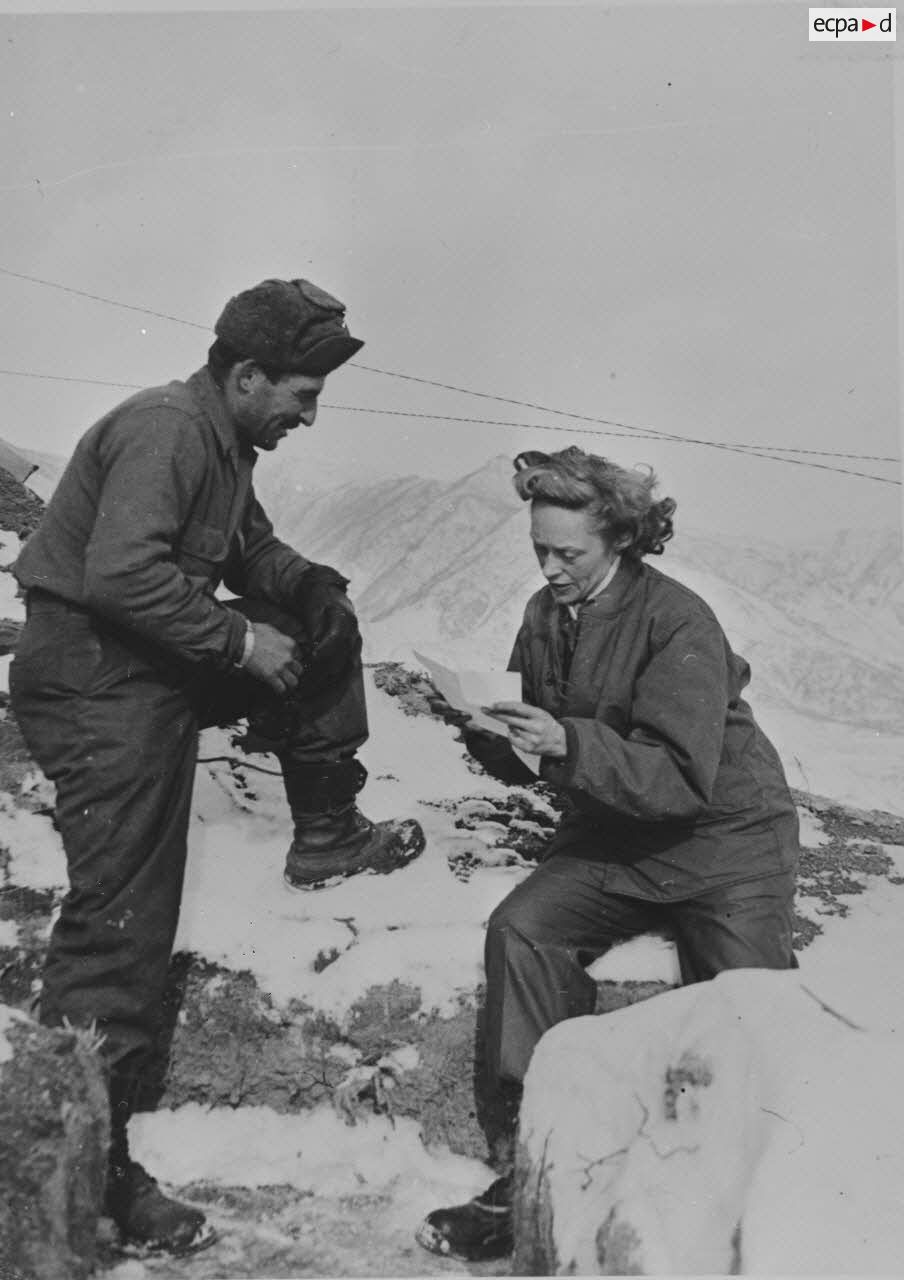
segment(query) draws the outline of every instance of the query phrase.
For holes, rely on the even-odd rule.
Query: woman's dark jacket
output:
[[[692,591],[641,561],[623,560],[609,588],[581,608],[575,625],[547,586],[530,598],[509,667],[521,672],[524,701],[548,710],[565,727],[567,758],[542,760],[541,778],[565,793],[570,807],[550,850],[601,859],[611,867],[606,890],[663,901],[694,896],[711,888],[795,870],[798,853],[798,818],[777,753],[741,696],[751,676],[747,662],[735,655],[710,607]],[[569,656],[568,628],[577,632]]]

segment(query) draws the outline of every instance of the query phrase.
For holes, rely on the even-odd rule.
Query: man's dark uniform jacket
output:
[[[82,437],[36,532],[24,548],[16,564],[16,575],[24,588],[38,588],[133,630],[176,656],[192,661],[208,659],[225,668],[242,656],[246,630],[244,617],[216,600],[213,592],[222,580],[236,595],[253,595],[288,605],[308,561],[277,539],[251,485],[255,451],[241,447],[216,386],[205,368],[183,382],[140,392],[107,414]]]

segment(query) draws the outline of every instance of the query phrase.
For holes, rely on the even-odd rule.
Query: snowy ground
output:
[[[752,697],[758,721],[778,749],[790,786],[860,808],[876,808],[904,816],[904,733],[896,733],[805,715],[787,708],[759,703]]]
[[[449,810],[465,795],[506,796],[509,789],[469,772],[454,730],[432,718],[410,716],[370,683],[371,740],[362,754],[371,776],[360,803],[370,817],[417,816],[428,836],[427,850],[411,867],[385,878],[361,878],[318,893],[291,893],[280,877],[290,828],[279,777],[214,762],[198,768],[185,895],[177,946],[229,968],[250,970],[278,1005],[297,997],[340,1022],[371,985],[396,979],[422,988],[424,1006],[448,1014],[480,979],[483,930],[487,915],[527,871],[526,865],[492,866],[499,829],[456,830]],[[298,1231],[302,1231],[307,1205],[362,1195],[378,1203],[382,1229],[391,1237],[407,1241],[424,1213],[439,1204],[458,1202],[484,1187],[487,1167],[444,1150],[425,1151],[412,1120],[371,1116],[350,1128],[328,1108],[289,1117],[262,1108],[212,1109],[191,1106],[139,1116],[132,1123],[135,1152],[167,1183],[253,1188],[288,1187],[299,1192]],[[816,994],[854,1023],[895,1041],[904,1033],[897,975],[904,971],[904,933],[900,928],[904,887],[878,877],[862,895],[851,896],[848,918],[824,917],[816,900],[802,906],[825,930],[802,955],[802,975]],[[780,749],[792,784],[852,805],[904,813],[904,737],[813,720],[777,707],[762,708],[761,721]],[[47,889],[66,883],[63,855],[49,818],[16,808],[11,799],[0,801],[0,841],[13,851],[10,882]],[[674,953],[666,943],[642,938],[614,950],[595,967],[596,977],[674,980]],[[884,1204],[883,1169],[879,1161],[857,1179],[858,1195]],[[451,875],[448,858],[477,848],[484,866],[466,882]],[[155,1265],[132,1261],[114,1268],[110,1280],[135,1280],[168,1274]],[[0,617],[22,618],[10,575],[0,573]],[[202,757],[236,755],[223,731],[210,731],[202,740]],[[888,1258],[887,1228],[872,1254],[865,1240],[861,1271],[875,1273],[871,1258]],[[822,839],[818,822],[806,814],[803,843],[817,849]],[[422,1255],[423,1274],[450,1270],[450,1265]],[[15,540],[5,535],[0,562],[15,555]],[[903,852],[889,847],[901,876],[904,872]],[[417,1274],[417,1248],[405,1274]],[[0,659],[4,686],[8,659]],[[339,956],[323,969],[324,955]]]
[[[298,996],[342,1023],[353,1002],[375,983],[397,979],[422,988],[425,1007],[449,1012],[460,993],[472,991],[480,975],[483,925],[491,909],[526,873],[525,866],[485,866],[465,883],[451,875],[447,857],[476,842],[491,863],[498,830],[463,832],[452,825],[451,805],[465,795],[503,796],[509,789],[469,771],[453,729],[433,718],[405,716],[398,701],[370,685],[371,739],[363,755],[371,776],[360,802],[370,817],[416,816],[428,832],[427,850],[411,867],[387,877],[364,877],[317,893],[292,893],[280,878],[290,829],[279,778],[215,762],[198,768],[185,898],[177,945],[233,969],[249,969],[278,1005]],[[203,1182],[227,1186],[292,1187],[307,1196],[366,1194],[380,1197],[382,1225],[406,1240],[425,1210],[442,1203],[454,1203],[482,1188],[489,1174],[482,1164],[441,1151],[424,1151],[414,1122],[374,1116],[350,1128],[328,1109],[290,1117],[263,1109],[211,1110],[194,1106],[139,1116],[132,1124],[136,1155],[174,1186]],[[904,969],[904,935],[899,926],[904,888],[879,878],[864,894],[851,897],[848,919],[825,918],[823,934],[802,954],[802,972],[813,991],[857,1024],[899,1038],[904,1030],[896,975]],[[63,855],[49,819],[7,803],[0,809],[0,840],[13,851],[10,882],[38,888],[65,883]],[[675,965],[670,947],[649,938],[613,950],[596,968],[597,977],[673,977]],[[202,741],[202,757],[235,754],[224,732],[211,730]],[[111,1280],[133,1280],[167,1273],[131,1261],[112,1272]],[[807,814],[803,842],[817,848],[822,840],[818,822]],[[424,1274],[450,1268],[424,1254]],[[324,969],[314,962],[331,950],[339,956]],[[904,875],[901,850],[890,849]]]
[[[805,714],[764,698],[755,681],[747,693],[756,717],[778,750],[790,785],[859,808],[878,809],[904,816],[904,729],[898,733]],[[414,655],[416,648],[450,666],[481,668],[487,664],[486,641],[482,638],[474,641],[399,643],[384,650],[371,645],[364,655],[368,661],[395,660],[415,669],[419,666]],[[497,645],[493,660],[504,666],[508,651],[508,636],[504,644]]]

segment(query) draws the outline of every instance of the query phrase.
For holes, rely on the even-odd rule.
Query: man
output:
[[[278,540],[252,489],[256,450],[272,451],[295,426],[313,424],[325,378],[364,345],[347,332],[343,304],[306,280],[268,280],[232,298],[217,322],[206,366],[185,381],[141,392],[107,414],[81,439],[38,528],[19,556],[15,572],[26,593],[27,623],[11,672],[12,707],[34,758],[57,787],[57,820],[67,856],[70,887],[51,937],[40,1000],[43,1023],[97,1024],[109,1069],[112,1133],[106,1207],[126,1242],[177,1252],[203,1247],[212,1237],[200,1212],[165,1197],[153,1179],[129,1158],[126,1131],[157,1026],[180,905],[198,728],[248,717],[252,745],[278,755],[294,827],[284,875],[291,888],[312,889],[360,872],[387,873],[420,854],[425,839],[416,821],[370,823],[354,803],[367,775],[355,754],[367,738],[360,637],[345,578],[329,567],[310,562]],[[214,594],[221,583],[240,598],[221,600]]]

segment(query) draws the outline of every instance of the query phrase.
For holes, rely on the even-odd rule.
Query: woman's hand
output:
[[[527,753],[561,759],[567,755],[567,745],[564,727],[545,710],[522,702],[496,702],[480,709],[485,713],[505,723],[508,727],[510,740],[513,746]]]

